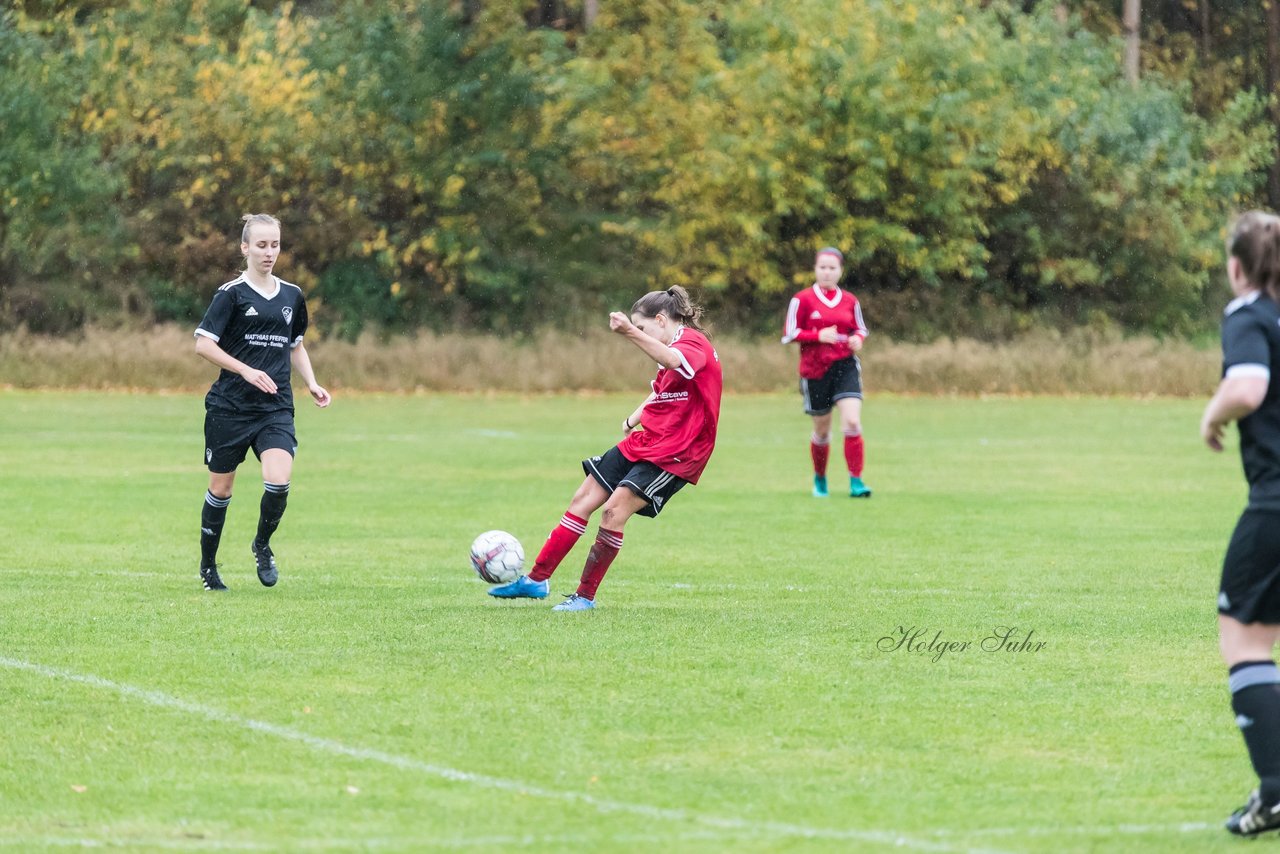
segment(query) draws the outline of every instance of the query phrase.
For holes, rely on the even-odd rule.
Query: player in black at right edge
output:
[[[1201,436],[1212,450],[1221,451],[1224,432],[1230,421],[1238,422],[1243,469],[1249,485],[1248,504],[1233,533],[1224,560],[1218,597],[1220,651],[1228,668],[1232,707],[1259,782],[1246,803],[1226,820],[1226,829],[1237,836],[1253,836],[1280,829],[1280,672],[1274,660],[1274,648],[1280,637],[1280,383],[1270,384],[1280,367],[1280,217],[1254,210],[1241,216],[1231,229],[1227,247],[1227,275],[1236,298],[1228,306],[1222,323],[1223,377],[1201,420]]]

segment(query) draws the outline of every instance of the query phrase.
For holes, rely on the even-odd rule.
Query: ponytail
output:
[[[692,301],[688,293],[683,287],[676,285],[661,291],[649,292],[636,301],[630,312],[646,318],[652,318],[662,314],[700,332],[706,333],[700,324],[703,313],[703,309]]]

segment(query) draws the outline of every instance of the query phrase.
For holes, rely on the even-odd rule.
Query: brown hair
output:
[[[1238,259],[1243,273],[1250,283],[1262,289],[1274,300],[1280,300],[1280,217],[1264,211],[1254,210],[1243,214],[1232,224],[1227,241],[1227,250],[1230,256]]]
[[[814,262],[816,267],[817,260],[823,255],[828,254],[835,256],[838,262],[843,266],[844,256],[840,250],[832,246],[828,246],[821,249],[816,253]]]
[[[701,307],[693,302],[685,289],[677,285],[662,291],[649,292],[636,301],[632,307],[631,314],[639,314],[647,319],[662,314],[687,326],[705,334],[705,330],[699,325],[703,312]]]
[[[277,228],[280,228],[280,223],[278,219],[271,215],[263,213],[245,214],[240,218],[244,223],[242,231],[242,244],[248,244],[251,229],[254,224],[262,224],[273,225]]]

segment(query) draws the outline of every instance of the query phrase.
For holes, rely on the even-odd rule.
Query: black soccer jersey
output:
[[[1266,295],[1256,292],[1231,302],[1222,323],[1223,361],[1223,377],[1255,376],[1271,380],[1280,372],[1280,308]],[[1249,504],[1251,508],[1280,510],[1280,383],[1269,382],[1265,397],[1258,409],[1238,422],[1243,467],[1249,486]]]
[[[206,397],[206,407],[250,414],[294,409],[290,382],[292,349],[300,344],[308,326],[308,316],[302,291],[296,285],[275,279],[278,286],[274,295],[267,297],[242,276],[219,287],[195,334],[209,337],[231,356],[252,367],[262,370],[271,376],[279,391],[273,395],[263,392],[232,371],[222,370]]]

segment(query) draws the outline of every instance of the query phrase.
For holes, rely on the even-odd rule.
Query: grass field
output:
[[[262,485],[256,466],[243,466],[223,539],[225,594],[204,593],[196,577],[198,518],[203,492],[200,395],[0,392],[0,848],[17,850],[262,851],[1209,851],[1235,848],[1218,825],[1254,784],[1217,660],[1214,609],[1217,566],[1245,494],[1236,451],[1214,456],[1197,442],[1200,400],[871,398],[865,412],[871,501],[809,498],[805,419],[794,395],[726,397],[719,448],[701,485],[680,494],[658,520],[635,519],[592,613],[554,614],[546,603],[496,603],[466,565],[470,538],[493,526],[513,531],[534,554],[580,480],[579,459],[608,448],[636,396],[345,396],[329,411],[299,410],[300,449],[287,516],[274,542],[283,578],[274,590],[258,586],[248,550]],[[580,543],[553,580],[552,600],[573,589],[587,543]],[[892,646],[905,632],[971,646],[921,652]],[[1033,644],[1021,651],[981,649],[1002,625]]]

